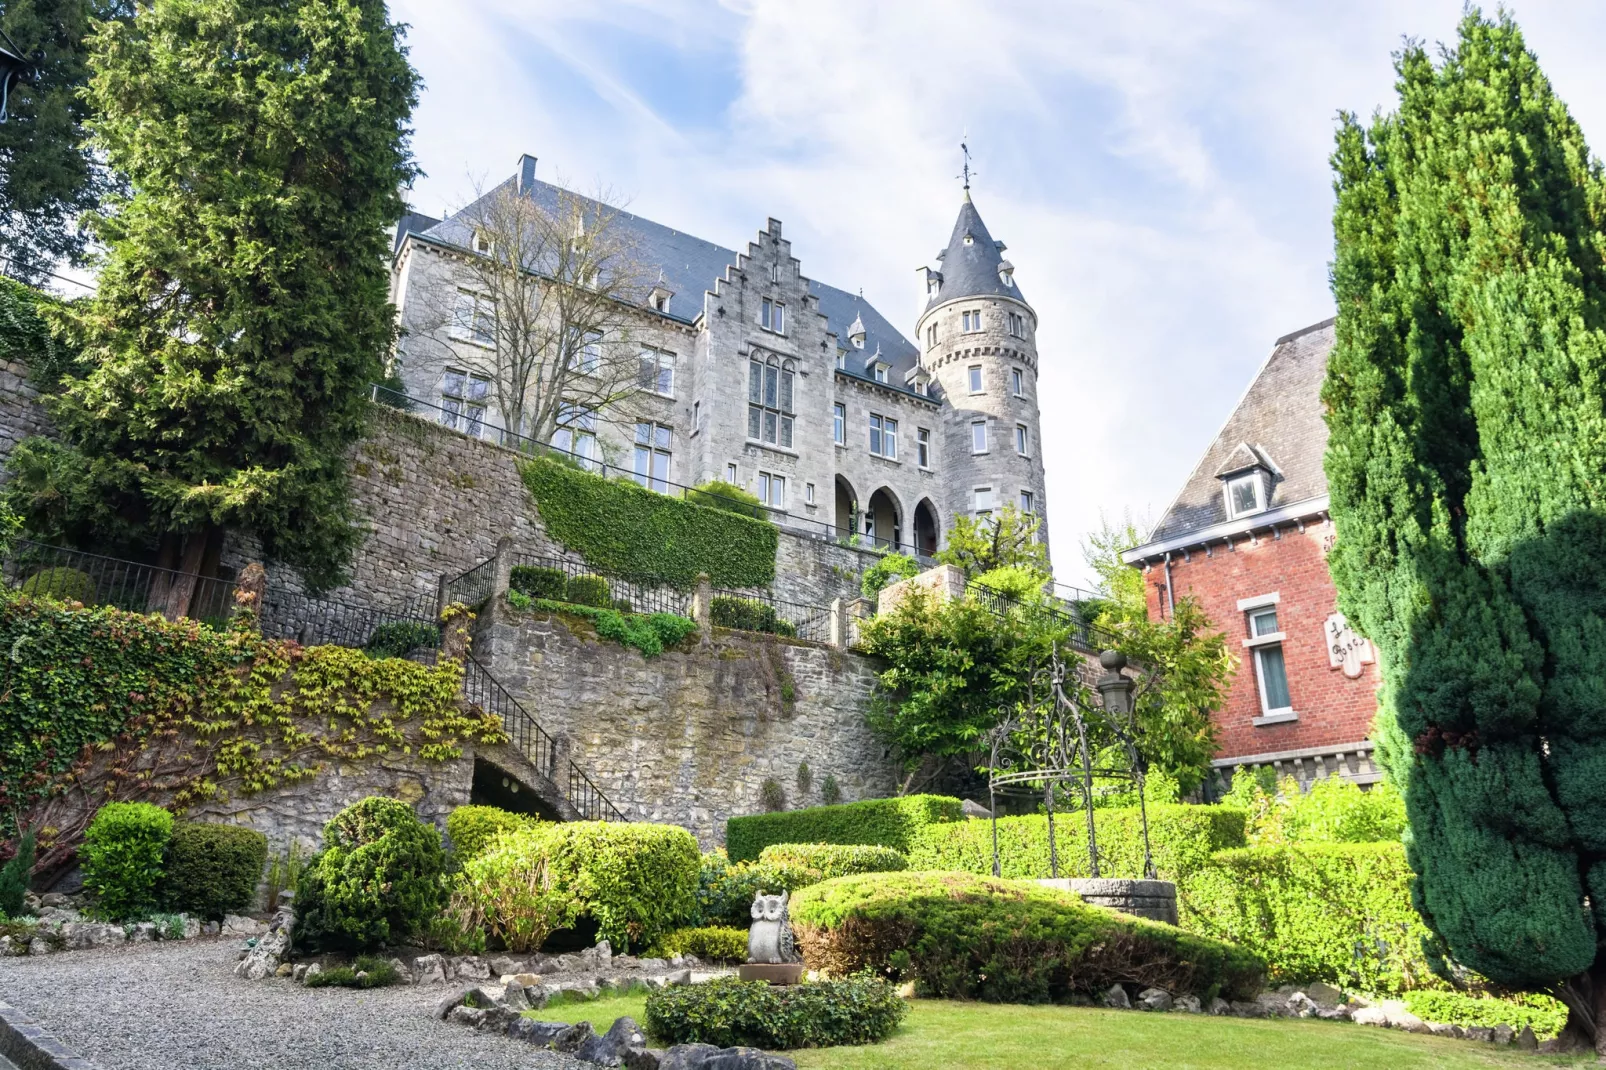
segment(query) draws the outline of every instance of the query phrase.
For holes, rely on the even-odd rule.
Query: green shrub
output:
[[[694,836],[681,827],[661,824],[612,822],[572,822],[542,826],[542,846],[557,888],[574,896],[584,914],[597,922],[600,936],[608,939],[618,953],[649,946],[663,933],[686,924],[695,917],[700,857]]]
[[[0,869],[0,919],[19,917],[22,913],[35,859],[36,839],[33,829],[29,829],[19,837],[16,853]]]
[[[440,646],[439,626],[423,621],[391,621],[377,626],[364,646],[364,652],[374,658],[402,657],[414,649],[422,647],[433,648]]]
[[[756,519],[769,521],[768,509],[756,496],[729,482],[713,480],[701,484],[685,493],[685,501],[709,508],[721,510]]]
[[[704,961],[734,963],[746,962],[749,929],[727,926],[709,926],[672,930],[661,935],[648,954],[653,957],[672,958],[690,954]]]
[[[759,599],[743,598],[731,596],[715,596],[710,603],[710,620],[713,625],[733,629],[795,637],[796,630],[794,625],[778,617],[773,606]]]
[[[93,579],[83,571],[67,567],[54,567],[40,570],[22,583],[18,589],[21,594],[34,597],[48,597],[63,601],[75,601],[87,604],[93,603],[95,587]]]
[[[1179,805],[1148,806],[1150,850],[1160,878],[1177,881],[1208,862],[1215,851],[1244,846],[1246,813],[1234,807]],[[925,870],[950,869],[985,875],[992,874],[992,821],[924,826],[907,852],[911,867]],[[1001,876],[1007,879],[1034,879],[1051,877],[1046,815],[1032,815],[997,819]],[[1102,877],[1143,877],[1142,815],[1136,807],[1094,810]],[[1056,815],[1055,826],[1059,873],[1062,877],[1089,877],[1085,816],[1078,812]]]
[[[692,589],[700,573],[707,573],[716,587],[765,586],[774,581],[778,531],[771,523],[659,494],[629,481],[613,481],[540,458],[522,463],[519,469],[548,533],[565,546],[580,553],[591,567],[618,575],[652,577],[679,589]]]
[[[732,861],[756,860],[764,847],[774,844],[812,843],[867,844],[888,846],[908,855],[920,829],[935,824],[962,822],[960,799],[931,795],[915,795],[776,813],[733,817],[726,822],[726,846]]]
[[[1531,1027],[1537,1039],[1544,1040],[1557,1036],[1565,1026],[1568,1015],[1566,1005],[1554,997],[1536,993],[1524,993],[1507,998],[1477,997],[1449,991],[1414,991],[1403,995],[1407,1010],[1425,1021],[1457,1025],[1488,1027],[1507,1025],[1520,1032],[1525,1026]]]
[[[701,926],[722,926],[747,927],[751,920],[750,908],[756,894],[791,890],[786,884],[786,876],[756,861],[730,862],[724,850],[703,854],[700,864],[695,916]]]
[[[900,1023],[908,1008],[892,986],[878,977],[860,975],[844,979],[783,986],[721,978],[704,984],[673,986],[649,993],[645,1007],[646,1027],[653,1036],[668,1044],[705,1043],[721,1047],[748,1046],[774,1050],[874,1043],[886,1038]]]
[[[297,888],[294,942],[299,951],[366,950],[420,931],[441,908],[444,859],[439,830],[420,821],[406,803],[383,797],[370,797],[345,808],[324,826],[324,849],[304,870]]]
[[[567,582],[565,590],[565,601],[579,605],[606,608],[612,608],[611,589],[606,578],[593,574],[582,574],[570,578]]]
[[[1275,983],[1324,981],[1349,989],[1388,994],[1435,985],[1431,933],[1411,904],[1411,875],[1401,843],[1268,846],[1221,852],[1178,883],[1179,905],[1184,925],[1195,932],[1232,941],[1265,957]]]
[[[832,878],[865,873],[900,871],[910,867],[906,856],[895,849],[873,845],[805,844],[779,844],[765,847],[760,854],[759,862],[774,869],[813,878],[805,883],[790,883],[788,891]]]
[[[894,552],[883,556],[861,575],[861,592],[864,598],[874,601],[881,590],[892,584],[919,574],[920,567],[913,557]]]
[[[561,883],[549,857],[550,827],[531,826],[505,832],[464,862],[455,882],[452,898],[452,913],[465,930],[481,929],[511,952],[519,953],[537,950],[554,931],[574,925],[583,908],[575,893],[574,882]]]
[[[173,826],[172,815],[163,808],[147,803],[113,803],[102,806],[87,828],[79,855],[86,890],[94,897],[97,912],[114,919],[143,916],[159,906],[159,891],[162,880],[164,855]]]
[[[0,360],[24,365],[28,368],[30,380],[41,390],[48,393],[56,391],[63,376],[75,372],[81,353],[76,343],[66,337],[58,337],[40,313],[42,307],[64,305],[62,301],[49,294],[5,276],[0,276]]]
[[[240,912],[250,905],[262,877],[267,855],[267,838],[261,833],[245,826],[181,822],[174,825],[167,846],[162,897],[169,909],[219,921],[226,914]]]
[[[1249,951],[1183,930],[1086,905],[1077,896],[1026,882],[998,881],[962,872],[908,872],[846,876],[801,889],[790,898],[791,919],[807,966],[840,976],[867,969],[913,979],[923,995],[1004,1002],[1039,1002],[1100,995],[1116,982],[1125,982],[1208,998],[1251,999],[1265,979],[1265,965]]]
[[[779,781],[773,778],[766,778],[760,785],[760,802],[766,811],[775,812],[784,810],[786,805],[785,791]]]
[[[510,590],[508,596],[510,604],[519,609],[533,609],[581,618],[591,622],[598,636],[638,650],[646,657],[657,657],[667,648],[679,645],[698,631],[696,622],[682,616],[667,613],[627,614],[610,609],[528,598],[517,591]]]
[[[561,601],[565,599],[568,580],[567,574],[562,569],[536,566],[513,566],[510,575],[510,587],[532,598],[539,598]]]
[[[1350,843],[1399,841],[1406,827],[1405,803],[1399,792],[1387,780],[1364,790],[1344,777],[1330,776],[1315,781],[1305,793],[1294,788],[1287,796],[1287,808],[1282,817],[1282,832],[1291,843]]]
[[[400,973],[389,961],[370,956],[360,956],[349,966],[331,967],[306,978],[305,985],[313,988],[335,986],[366,989],[389,986],[401,982]]]
[[[466,805],[453,809],[447,817],[446,829],[456,863],[460,865],[487,849],[499,834],[532,826],[540,820],[536,816],[511,812],[497,807],[478,805]]]
[[[630,599],[621,597],[613,600],[611,607],[620,614],[628,616],[634,612],[633,604]]]
[[[834,775],[828,773],[821,784],[821,798],[823,803],[827,805],[838,805],[841,801],[842,795],[840,787]]]

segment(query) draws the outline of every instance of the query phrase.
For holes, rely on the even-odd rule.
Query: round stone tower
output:
[[[941,524],[945,531],[957,516],[999,512],[1007,502],[1043,518],[1042,537],[1047,538],[1045,487],[1040,438],[1037,381],[1036,316],[1013,277],[1013,266],[1004,257],[1005,245],[993,239],[972,202],[967,188],[949,243],[938,256],[938,267],[923,269],[928,300],[916,327],[922,369],[930,376],[943,403],[941,452],[938,461],[945,488]]]

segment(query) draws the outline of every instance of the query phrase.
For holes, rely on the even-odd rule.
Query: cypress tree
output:
[[[1606,905],[1606,383],[1606,184],[1575,123],[1506,13],[1491,20],[1472,10],[1437,63],[1414,42],[1397,54],[1399,108],[1365,126],[1343,115],[1334,152],[1336,337],[1323,394],[1331,433],[1326,464],[1338,540],[1330,563],[1342,608],[1380,648],[1383,672],[1378,731],[1380,754],[1406,795],[1416,906],[1458,961],[1506,985],[1543,987],[1595,967],[1602,910],[1592,919],[1585,901]]]
[[[224,528],[255,533],[269,553],[299,566],[314,586],[336,582],[360,534],[350,512],[342,454],[364,427],[366,391],[395,335],[388,297],[386,225],[401,212],[400,190],[415,174],[405,145],[417,82],[382,0],[150,0],[129,23],[103,23],[92,40],[91,129],[97,144],[131,187],[92,222],[106,248],[94,301],[83,304],[73,327],[91,370],[50,402],[67,447],[31,443],[16,463],[33,478],[32,501],[57,510],[54,526],[86,538],[140,539],[160,546],[160,562],[192,574],[215,553]],[[169,597],[168,609],[181,611],[186,592]]]

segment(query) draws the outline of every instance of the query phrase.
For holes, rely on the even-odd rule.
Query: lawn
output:
[[[789,1052],[801,1068],[812,1070],[932,1070],[937,1067],[970,1070],[1068,1070],[1072,1068],[1167,1068],[1171,1070],[1242,1070],[1243,1066],[1316,1068],[1385,1067],[1393,1070],[1569,1066],[1590,1065],[1592,1057],[1538,1056],[1479,1043],[1413,1035],[1379,1028],[1317,1021],[1259,1020],[1053,1006],[1029,1006],[922,1000],[914,1002],[904,1025],[885,1043],[867,1047],[812,1049]],[[531,1015],[551,1022],[589,1020],[600,1033],[622,1014],[644,1023],[644,997],[639,995],[550,1008]]]

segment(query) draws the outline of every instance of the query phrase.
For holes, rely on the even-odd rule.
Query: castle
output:
[[[1037,398],[1037,317],[972,202],[968,186],[948,244],[921,273],[926,295],[912,342],[863,298],[806,277],[774,218],[741,254],[626,212],[612,216],[658,281],[604,346],[627,346],[640,354],[644,385],[602,411],[584,413],[551,436],[552,445],[586,456],[602,456],[657,490],[721,480],[756,494],[780,525],[925,555],[934,554],[956,515],[986,516],[1010,503],[1043,519],[1046,505]],[[506,428],[485,375],[474,373],[476,351],[496,344],[493,334],[473,327],[445,335],[429,328],[430,310],[454,303],[475,315],[496,315],[473,290],[468,259],[482,254],[472,205],[442,221],[412,213],[397,226],[392,291],[403,331],[395,363],[408,396],[434,406],[441,422],[480,436]],[[481,199],[512,191],[545,206],[575,195],[535,178],[536,159],[525,155],[516,174]]]

